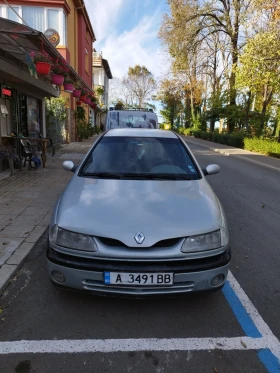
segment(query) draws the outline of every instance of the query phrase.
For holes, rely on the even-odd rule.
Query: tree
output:
[[[219,35],[219,43],[220,55],[224,52],[226,60],[230,63],[228,71],[228,78],[229,104],[233,109],[236,105],[236,69],[238,62],[240,42],[239,44],[241,26],[248,22],[252,9],[251,4],[251,0],[226,0],[210,1],[204,0],[200,1],[196,0],[167,0],[170,7],[170,15],[165,16],[159,35],[168,46],[170,54],[174,60],[175,66],[190,55],[194,56],[197,53],[201,54],[205,49],[205,43],[215,35]],[[233,131],[235,122],[233,117],[228,119],[228,130]],[[195,61],[201,61],[200,56],[196,56]],[[181,65],[184,69],[188,69],[188,67]],[[196,68],[200,66],[196,64]]]
[[[183,110],[182,101],[182,97],[180,89],[178,89],[178,85],[175,79],[172,80],[166,79],[161,82],[160,89],[158,95],[158,99],[161,101],[163,108],[160,113],[168,124],[170,124],[172,129],[173,129],[176,123],[176,120],[180,122],[180,115]]]
[[[118,102],[123,102],[124,106],[128,107],[132,107],[135,100],[133,95],[129,89],[124,85],[123,80],[124,79],[122,79],[115,78],[110,81],[109,92],[109,102],[114,105]]]
[[[247,89],[249,96],[253,95],[256,99],[258,96],[260,103],[260,120],[258,134],[262,135],[264,130],[266,115],[268,107],[272,100],[275,92],[279,92],[280,88],[280,37],[278,29],[259,33],[249,40],[240,59],[240,65],[237,70],[237,86],[241,89]]]
[[[149,99],[149,95],[150,95],[155,91],[156,87],[156,82],[154,78],[152,73],[144,66],[137,65],[134,67],[129,67],[127,76],[123,80],[123,84],[126,88],[130,94],[132,101],[135,97],[138,108],[139,107],[143,107],[144,101],[145,100]]]

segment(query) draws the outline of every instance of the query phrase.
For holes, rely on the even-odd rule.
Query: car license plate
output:
[[[133,285],[150,286],[154,285],[159,286],[173,285],[173,273],[126,273],[108,272],[104,272],[104,281],[105,285]]]

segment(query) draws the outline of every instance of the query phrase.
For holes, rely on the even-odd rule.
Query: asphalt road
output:
[[[46,234],[38,243],[26,260],[22,268],[0,299],[0,307],[4,310],[0,317],[0,341],[39,340],[66,340],[105,339],[196,338],[243,337],[245,333],[222,292],[211,294],[193,294],[181,299],[138,300],[102,298],[79,292],[61,290],[52,286],[47,277],[44,252],[47,244]],[[233,253],[231,271],[261,316],[276,336],[280,339],[280,287],[279,283],[280,267],[279,251],[280,231],[280,173],[233,157],[229,157],[209,151],[197,145],[190,145],[202,167],[214,162],[221,166],[220,174],[207,178],[223,205],[228,219]],[[265,372],[269,371],[259,358],[256,351],[249,351],[244,345],[244,349],[236,350],[137,351],[77,353],[27,353],[0,355],[0,373],[64,373],[134,372],[181,373],[191,372],[202,373]]]

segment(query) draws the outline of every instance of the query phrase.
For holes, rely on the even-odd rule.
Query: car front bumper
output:
[[[122,261],[86,259],[60,253],[53,249],[49,248],[47,252],[48,270],[51,280],[59,285],[70,288],[90,291],[97,294],[104,295],[123,295],[140,297],[162,295],[178,295],[191,292],[220,289],[226,280],[231,254],[230,247],[223,253],[217,256],[200,259],[190,260],[151,262],[153,261],[128,261],[130,262]],[[174,272],[174,283],[170,286],[149,286],[105,285],[104,280],[104,271],[121,272],[145,273],[170,272]],[[216,287],[211,284],[212,279],[219,274],[224,274],[224,281]],[[64,275],[65,281],[61,282],[57,282],[52,275],[55,270]]]

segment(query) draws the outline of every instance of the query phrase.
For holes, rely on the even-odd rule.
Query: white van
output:
[[[149,128],[153,129],[158,128],[158,121],[156,113],[148,110],[142,109],[132,109],[130,110],[112,110],[108,111],[106,123],[106,130],[114,128]]]

